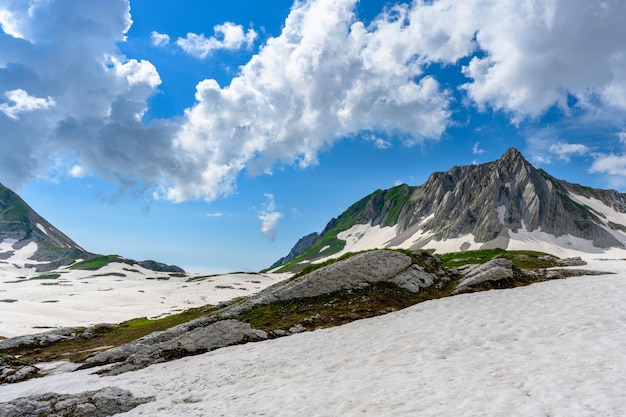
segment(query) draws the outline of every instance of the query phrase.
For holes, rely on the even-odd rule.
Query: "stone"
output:
[[[40,395],[19,398],[8,402],[0,403],[0,415],[4,417],[37,417],[44,416],[67,417],[106,417],[129,411],[138,406],[154,400],[154,397],[135,398],[131,392],[114,387],[76,394],[68,394],[48,393]]]

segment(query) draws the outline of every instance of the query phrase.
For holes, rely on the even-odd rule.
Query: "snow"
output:
[[[37,222],[36,227],[40,230],[45,234],[48,235],[48,233],[46,229],[45,230],[44,226],[39,223],[38,224]]]
[[[335,328],[310,332],[264,342],[236,346],[147,368],[113,377],[99,377],[86,371],[58,372],[54,375],[0,388],[0,401],[47,392],[73,393],[112,386],[128,389],[137,396],[155,396],[156,400],[119,416],[259,416],[383,416],[580,417],[623,417],[626,409],[626,311],[623,307],[623,295],[626,291],[626,263],[622,261],[593,261],[585,268],[615,271],[619,274],[552,281],[520,288],[461,295],[422,303],[401,311]]]
[[[10,256],[6,259],[0,259],[0,279],[5,277],[14,276],[23,276],[35,274],[35,268],[25,268],[26,263],[34,265],[42,262],[31,260],[37,250],[38,246],[35,242],[31,242],[23,247],[15,250],[12,245],[18,241],[13,239],[4,239],[0,244],[0,253],[10,253]]]
[[[139,317],[155,317],[209,304],[214,304],[237,297],[249,295],[288,277],[288,274],[256,274],[236,273],[202,278],[198,275],[189,275],[185,277],[176,277],[166,273],[151,271],[138,266],[119,263],[112,263],[96,271],[65,270],[53,271],[61,274],[60,278],[35,280],[22,277],[26,270],[17,269],[12,270],[9,265],[0,265],[0,336],[9,337],[40,332],[48,328],[84,326],[105,322],[116,323]],[[10,259],[13,263],[16,257],[25,255],[19,251]],[[189,277],[199,279],[188,282]]]
[[[609,207],[599,200],[592,198],[588,198],[571,193],[569,195],[573,200],[590,208],[600,214],[600,218],[604,223],[604,228],[610,233],[619,241],[624,244],[626,244],[626,234],[620,230],[616,230],[609,226],[609,222],[626,226],[626,214],[618,212],[612,208]]]
[[[337,258],[348,252],[355,252],[377,248],[381,248],[386,247],[388,242],[396,236],[396,226],[390,227],[373,226],[370,223],[366,224],[357,224],[346,230],[338,233],[337,237],[347,243],[341,251],[330,256],[316,260],[315,263],[320,263],[332,258]]]

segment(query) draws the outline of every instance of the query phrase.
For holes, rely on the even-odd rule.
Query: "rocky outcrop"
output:
[[[290,251],[287,256],[280,259],[273,264],[271,268],[281,265],[288,262],[297,257],[303,253],[308,249],[316,242],[320,235],[318,232],[314,232],[299,239]]]
[[[162,332],[156,332],[132,342],[89,357],[86,361],[86,367],[117,363],[112,367],[99,373],[107,375],[114,375],[143,368],[153,364],[209,351],[238,344],[263,340],[267,339],[267,334],[263,331],[252,329],[249,324],[233,320],[226,320],[216,321],[216,318],[203,318],[168,329]]]
[[[140,405],[155,400],[151,397],[143,398],[136,398],[128,391],[113,387],[91,392],[85,392],[78,394],[65,394],[49,393],[37,396],[32,396],[21,398],[8,402],[0,403],[0,415],[4,417],[39,417],[43,416],[66,417],[105,417],[129,411]]]
[[[17,360],[6,358],[4,359],[0,358],[0,384],[21,382],[40,375],[40,369],[36,367],[21,362]]]
[[[432,272],[427,272],[424,267],[414,263],[411,257],[401,252],[388,250],[375,250],[361,253],[313,271],[305,275],[289,281],[285,281],[269,287],[241,303],[233,304],[219,311],[221,317],[232,318],[257,305],[310,297],[314,297],[339,291],[359,288],[381,282],[390,282],[410,291],[415,292],[438,281],[450,279],[448,274],[440,268],[435,267]]]
[[[438,261],[429,255],[425,264],[431,272],[414,262],[411,256],[396,251],[384,250],[376,250],[355,255],[345,260],[331,264],[292,280],[278,283],[243,301],[228,303],[209,317],[200,318],[171,328],[165,331],[153,333],[134,342],[95,354],[87,359],[84,367],[90,367],[111,364],[116,364],[100,373],[107,375],[113,375],[146,367],[152,364],[212,350],[231,345],[267,339],[268,335],[263,331],[252,329],[249,324],[234,320],[241,314],[258,305],[302,299],[328,294],[343,290],[359,289],[377,283],[388,282],[415,293],[422,289],[450,280],[450,274],[439,267]],[[287,332],[273,335],[286,335],[300,332],[305,329],[295,326]]]
[[[495,258],[483,264],[469,265],[461,270],[463,278],[453,293],[456,294],[469,290],[487,282],[497,282],[505,280],[512,280],[517,272],[518,276],[521,272],[510,260],[502,258]]]
[[[20,336],[0,341],[0,351],[9,351],[14,349],[29,348],[38,348],[48,346],[62,340],[66,340],[77,337],[77,329],[67,327],[29,335]]]

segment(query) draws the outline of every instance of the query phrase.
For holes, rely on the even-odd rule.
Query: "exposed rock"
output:
[[[263,331],[252,329],[249,324],[233,320],[225,320],[217,321],[213,319],[203,318],[175,327],[163,332],[156,332],[138,340],[89,357],[86,361],[86,367],[122,362],[100,373],[107,375],[114,375],[143,368],[153,364],[213,350],[228,346],[267,339],[267,334]]]
[[[426,272],[422,267],[416,264],[413,264],[404,271],[401,272],[389,280],[391,282],[414,293],[420,292],[420,289],[427,288],[433,285],[439,278],[436,274]]]
[[[390,280],[411,266],[413,260],[407,255],[396,251],[384,250],[376,250],[358,254],[342,261],[331,264],[311,272],[299,278],[288,281],[284,281],[267,288],[240,304],[232,304],[218,312],[222,317],[233,318],[256,305],[268,304],[274,302],[291,300],[301,298],[313,297],[342,290],[363,288],[364,285]]]
[[[29,335],[20,336],[0,341],[0,351],[4,351],[21,348],[33,348],[44,347],[60,341],[76,337],[78,332],[73,328],[61,328],[45,332]]]
[[[510,148],[496,161],[483,164],[453,167],[449,171],[433,173],[424,184],[417,186],[400,185],[386,190],[378,190],[356,202],[337,218],[331,219],[326,227],[301,255],[311,262],[321,255],[312,249],[319,243],[338,239],[338,235],[354,225],[395,226],[395,238],[385,241],[374,241],[370,246],[359,244],[362,249],[409,247],[413,250],[424,247],[439,248],[437,243],[470,235],[483,248],[507,248],[513,233],[538,231],[554,237],[570,236],[588,241],[598,248],[625,248],[626,236],[626,214],[619,223],[615,218],[610,220],[595,206],[585,205],[584,200],[591,199],[606,206],[607,211],[626,213],[626,195],[613,190],[603,190],[584,187],[554,178],[544,171],[535,168],[516,149]],[[549,238],[551,244],[571,250],[569,245]],[[458,250],[467,250],[470,243],[459,243]],[[337,225],[346,225],[343,230]],[[535,249],[529,244],[526,249]]]
[[[294,246],[290,251],[288,255],[280,259],[273,264],[271,268],[284,264],[290,261],[298,256],[311,247],[311,245],[315,243],[319,236],[320,233],[314,232],[299,239]]]
[[[579,257],[571,257],[573,258],[569,258],[559,259],[557,260],[557,264],[564,267],[571,266],[583,266],[588,264]]]
[[[480,284],[490,281],[499,281],[507,279],[511,279],[514,277],[513,264],[510,260],[503,258],[495,258],[483,264],[470,265],[463,269],[464,278],[452,294],[458,294]]]
[[[39,375],[40,371],[37,367],[24,364],[16,360],[6,360],[0,359],[0,384],[7,383],[14,383],[21,382]]]
[[[112,387],[96,391],[73,394],[62,394],[52,393],[15,399],[9,402],[0,403],[0,415],[4,417],[39,417],[43,416],[66,417],[105,417],[129,411],[140,405],[154,400],[154,397],[136,398],[128,391]]]

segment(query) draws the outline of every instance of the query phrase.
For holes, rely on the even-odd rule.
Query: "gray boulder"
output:
[[[129,411],[139,405],[155,400],[151,397],[143,398],[135,398],[130,392],[114,387],[72,395],[51,393],[35,396],[24,397],[0,404],[0,415],[4,417],[37,417],[44,416],[67,417],[105,417]]]
[[[483,264],[469,265],[461,271],[464,277],[455,290],[454,289],[453,295],[466,291],[475,286],[488,282],[495,282],[514,278],[514,265],[510,260],[503,258],[495,258]]]
[[[99,373],[106,375],[115,375],[144,368],[151,365],[182,357],[206,352],[228,346],[267,339],[267,334],[263,331],[252,329],[249,324],[233,320],[212,321],[205,318],[181,325],[163,332],[157,332],[135,341],[89,357],[86,361],[86,367],[117,363],[112,367]]]

